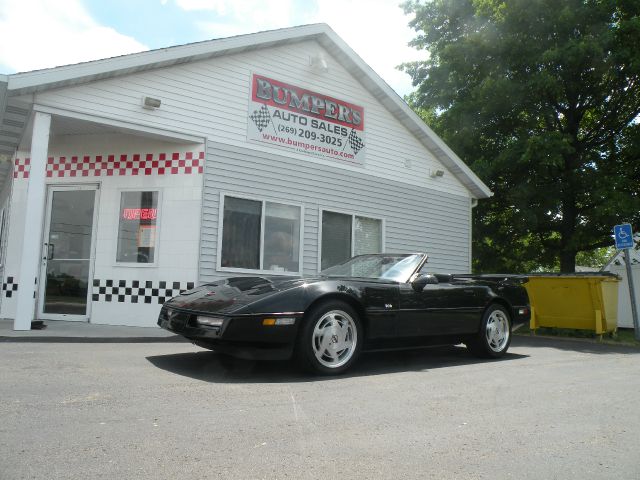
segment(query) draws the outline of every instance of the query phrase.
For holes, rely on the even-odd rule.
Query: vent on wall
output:
[[[325,73],[328,72],[328,64],[323,54],[320,52],[310,57],[309,66],[314,70],[321,73]]]
[[[153,110],[160,108],[161,104],[161,100],[159,99],[147,96],[142,97],[142,107],[146,109]]]

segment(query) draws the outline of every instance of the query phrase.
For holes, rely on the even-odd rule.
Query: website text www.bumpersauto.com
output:
[[[355,159],[354,155],[349,153],[337,150],[330,147],[320,146],[298,141],[269,134],[262,133],[263,140],[303,149],[307,151],[313,151],[347,159]]]

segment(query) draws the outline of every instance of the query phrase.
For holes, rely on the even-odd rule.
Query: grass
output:
[[[618,345],[626,345],[640,348],[640,342],[635,339],[634,333],[633,329],[620,329],[616,332],[602,334],[602,339],[594,331],[588,330],[566,329],[542,327],[537,329],[535,335],[542,336],[546,336],[564,338],[573,338],[584,339],[607,344]],[[524,325],[515,332],[516,335],[534,335],[533,331],[529,328],[529,325]]]

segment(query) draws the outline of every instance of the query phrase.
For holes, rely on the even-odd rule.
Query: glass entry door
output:
[[[92,277],[97,186],[75,187],[50,187],[48,194],[47,216],[40,282],[40,318],[87,321],[89,317],[89,306],[90,282]]]

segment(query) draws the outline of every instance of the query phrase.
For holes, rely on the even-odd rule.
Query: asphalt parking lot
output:
[[[197,479],[223,478],[246,479],[386,478],[483,479],[640,479],[640,413],[640,351],[628,348],[516,336],[509,354],[501,361],[477,361],[460,347],[366,354],[347,376],[321,379],[303,374],[290,364],[229,361],[186,343],[95,343],[1,342],[0,349],[0,479]]]

